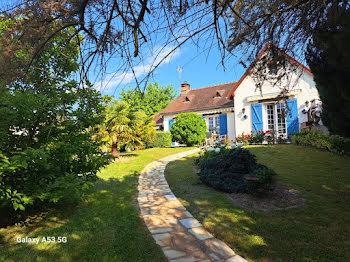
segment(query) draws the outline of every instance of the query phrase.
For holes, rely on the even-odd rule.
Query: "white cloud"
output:
[[[96,89],[105,91],[110,89],[119,85],[124,85],[132,82],[135,78],[139,78],[145,75],[153,69],[159,64],[159,66],[170,63],[174,59],[180,55],[180,48],[176,49],[173,53],[169,54],[174,48],[174,46],[162,46],[164,47],[159,47],[146,59],[145,64],[140,65],[133,67],[134,73],[130,70],[127,72],[110,74],[104,78],[105,80],[97,82],[93,85]]]

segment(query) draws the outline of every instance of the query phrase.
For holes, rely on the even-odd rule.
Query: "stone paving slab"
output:
[[[162,249],[168,260],[172,262],[210,262],[214,261],[231,262],[247,262],[245,259],[238,255],[228,246],[223,242],[213,237],[202,225],[199,221],[194,218],[185,208],[172,192],[164,176],[165,166],[170,162],[195,153],[202,150],[198,148],[169,156],[151,163],[142,170],[138,182],[138,200],[141,216],[156,242]]]

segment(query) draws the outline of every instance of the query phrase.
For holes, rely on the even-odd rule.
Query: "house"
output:
[[[320,99],[310,69],[277,48],[278,53],[284,57],[287,65],[282,68],[267,66],[262,71],[266,76],[264,81],[257,81],[255,68],[263,61],[269,66],[266,62],[273,47],[267,45],[252,64],[238,81],[195,89],[191,89],[190,84],[186,83],[181,84],[181,94],[155,117],[158,129],[168,131],[176,119],[176,115],[182,112],[197,112],[206,121],[208,132],[218,135],[222,138],[226,136],[229,140],[234,140],[243,133],[274,130],[278,136],[286,137],[300,130],[310,123],[308,116],[311,108],[320,107]],[[289,69],[289,74],[282,74]],[[278,78],[281,74],[283,77]]]

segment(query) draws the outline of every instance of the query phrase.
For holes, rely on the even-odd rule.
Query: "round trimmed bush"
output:
[[[198,144],[200,144],[202,140],[206,139],[206,129],[207,129],[205,120],[201,118],[201,116],[196,113],[191,112],[189,113],[181,113],[176,116],[176,121],[172,124],[170,132],[171,132],[173,141],[178,142],[182,144],[186,144],[188,146],[192,146]]]

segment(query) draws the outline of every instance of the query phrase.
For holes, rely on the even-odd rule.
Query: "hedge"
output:
[[[172,144],[172,137],[170,132],[165,131],[157,131],[156,133],[156,137],[154,141],[153,142],[148,144],[148,147],[161,147],[159,148],[170,147]]]
[[[310,146],[329,151],[334,153],[350,155],[350,139],[337,136],[333,135],[328,135],[321,133],[313,131],[308,130],[304,130],[293,135],[292,139],[292,143],[297,145]]]

